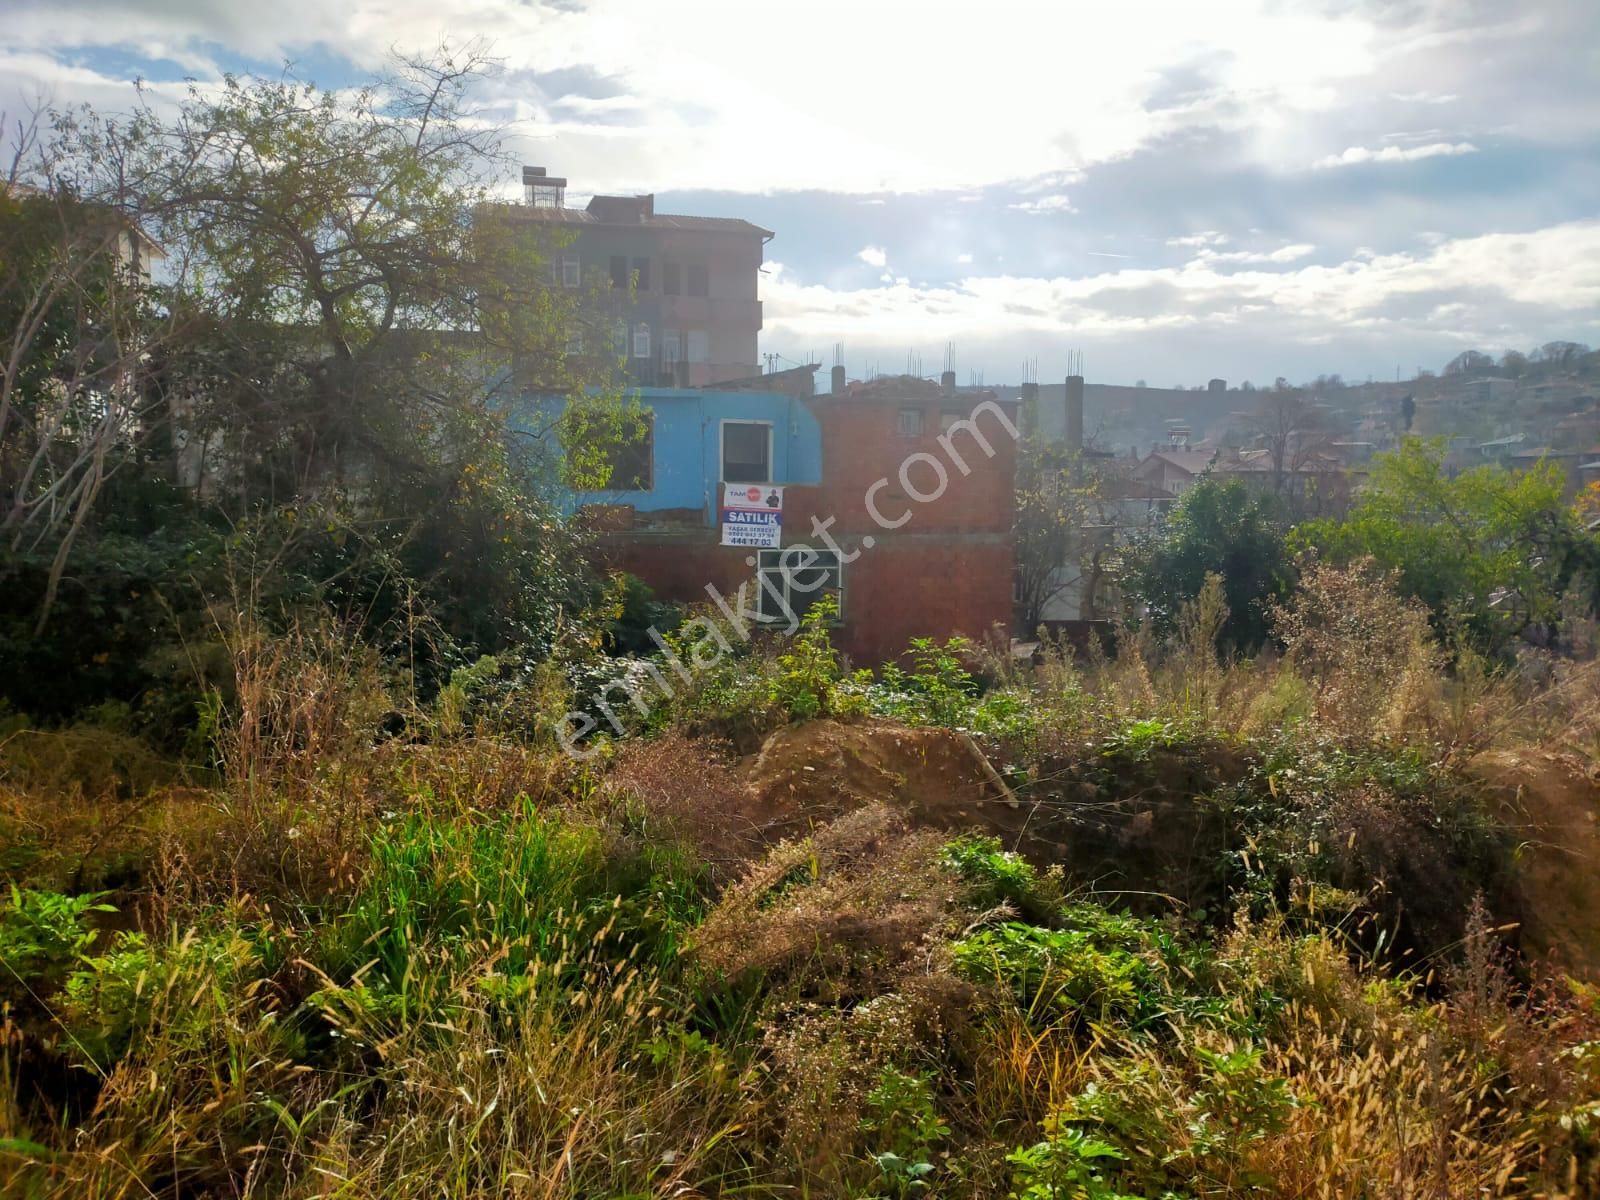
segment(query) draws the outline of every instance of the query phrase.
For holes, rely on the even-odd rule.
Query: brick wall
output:
[[[949,449],[941,441],[941,418],[947,409],[966,417],[977,400],[930,395],[860,400],[848,394],[842,397],[820,396],[809,402],[822,428],[823,488],[840,531],[882,533],[866,507],[866,492],[880,477],[890,481],[873,496],[878,512],[893,520],[910,511],[913,517],[902,528],[907,531],[1005,532],[1011,530],[1016,443],[996,416],[982,413],[976,423],[995,454],[989,458],[971,435],[959,432],[945,434]],[[917,409],[921,414],[922,434],[910,437],[898,434],[901,409]],[[946,483],[938,499],[918,503],[911,495],[937,492],[941,477]],[[951,451],[967,464],[970,473],[963,476]],[[923,459],[907,463],[915,455],[929,455],[943,471]],[[1015,405],[1001,406],[1015,425]]]
[[[821,549],[823,541],[812,535],[812,518],[836,518],[829,531],[846,554],[860,552],[845,568],[845,620],[834,641],[859,665],[874,665],[898,657],[912,637],[984,636],[996,623],[1009,627],[1012,610],[1013,543],[1011,530],[1016,443],[993,413],[981,416],[978,423],[994,452],[990,457],[968,433],[941,436],[941,415],[967,415],[980,399],[913,388],[904,395],[816,397],[808,400],[822,429],[823,484],[785,490],[784,545],[805,542]],[[648,533],[637,529],[608,531],[600,540],[602,564],[641,576],[663,599],[704,604],[710,583],[731,601],[741,583],[753,580],[750,549],[717,546],[718,532],[706,529]],[[899,478],[901,464],[918,453],[939,462],[946,484],[938,499],[918,503]],[[912,492],[928,493],[936,489],[941,474],[924,458],[906,471]],[[873,495],[880,514],[892,519],[911,514],[898,529],[883,529],[867,510],[866,495],[875,480],[890,480]],[[901,436],[900,412],[915,407],[923,413],[921,435]],[[970,467],[963,476],[951,451]],[[1015,422],[1015,405],[1004,411]]]

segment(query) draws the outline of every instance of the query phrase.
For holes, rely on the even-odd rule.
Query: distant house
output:
[[[1292,498],[1302,507],[1302,513],[1315,512],[1342,505],[1348,501],[1354,488],[1367,473],[1362,443],[1328,443],[1318,447],[1299,450],[1283,462],[1276,461],[1271,451],[1264,449],[1245,450],[1231,456],[1219,457],[1211,468],[1218,479],[1240,482],[1256,493],[1270,493]]]
[[[1526,433],[1517,433],[1477,444],[1476,449],[1480,457],[1487,461],[1508,465],[1513,456],[1520,452],[1527,440]]]
[[[1500,378],[1482,378],[1472,380],[1465,386],[1465,395],[1468,400],[1476,403],[1485,404],[1495,403],[1515,396],[1519,386],[1515,380]]]
[[[1155,486],[1174,497],[1179,497],[1196,483],[1212,465],[1218,455],[1215,449],[1172,448],[1155,450],[1133,469],[1133,478]]]
[[[632,395],[646,415],[648,434],[639,445],[615,449],[611,488],[567,496],[568,509],[594,529],[601,565],[638,575],[664,599],[687,603],[711,603],[708,586],[731,603],[743,585],[754,624],[785,624],[784,604],[797,616],[821,593],[835,596],[841,609],[835,643],[860,664],[880,663],[900,655],[912,637],[983,636],[994,624],[1010,625],[1013,560],[1012,529],[1017,407],[982,391],[964,391],[909,376],[836,386],[830,394],[814,395],[811,367],[705,389],[638,388]],[[781,490],[781,544],[766,550],[721,544],[721,500],[729,483]],[[525,429],[559,418],[564,400],[534,398],[512,423]],[[789,553],[797,546],[808,547],[815,559]]]

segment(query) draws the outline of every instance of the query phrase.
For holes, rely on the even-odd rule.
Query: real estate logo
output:
[[[781,544],[783,488],[771,485],[724,483],[720,508],[721,545],[754,548],[778,548]]]

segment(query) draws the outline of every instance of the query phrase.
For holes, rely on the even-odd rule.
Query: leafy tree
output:
[[[170,120],[147,109],[122,122],[86,115],[58,120],[80,176],[117,175],[131,208],[170,252],[162,293],[189,335],[164,347],[154,362],[174,436],[172,474],[269,547],[254,556],[274,571],[285,599],[328,599],[375,627],[421,613],[467,654],[548,640],[563,607],[578,598],[582,559],[542,491],[562,448],[533,456],[507,446],[504,412],[528,390],[580,396],[609,379],[609,359],[567,354],[574,330],[603,321],[583,291],[549,286],[556,236],[510,219],[490,188],[503,163],[497,132],[476,119],[468,103],[469,86],[492,65],[472,49],[399,64],[393,75],[351,93],[330,92],[290,79],[227,78],[218,92],[195,90]],[[602,387],[598,408],[615,399]]]
[[[1558,628],[1564,596],[1574,588],[1585,612],[1600,612],[1600,538],[1585,529],[1577,511],[1565,501],[1565,475],[1556,464],[1542,463],[1523,473],[1486,465],[1452,475],[1446,470],[1444,445],[1412,440],[1396,452],[1376,457],[1367,486],[1346,518],[1306,523],[1294,531],[1292,543],[1342,563],[1369,556],[1381,566],[1398,572],[1400,591],[1427,603],[1442,633],[1462,632],[1482,650],[1502,650],[1518,636],[1548,637]]]
[[[1143,603],[1158,632],[1165,636],[1174,630],[1184,605],[1199,596],[1210,573],[1222,575],[1228,612],[1218,641],[1238,651],[1252,651],[1264,641],[1269,631],[1268,603],[1287,594],[1293,575],[1278,520],[1278,505],[1272,497],[1254,494],[1240,481],[1223,482],[1205,478],[1184,495],[1163,527],[1136,543],[1125,559],[1124,587],[1132,597]]]

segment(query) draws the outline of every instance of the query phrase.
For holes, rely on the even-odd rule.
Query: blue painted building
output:
[[[647,415],[648,437],[625,468],[619,460],[612,482],[637,483],[638,487],[614,486],[603,491],[566,494],[562,503],[569,513],[590,505],[626,505],[642,516],[653,513],[684,518],[694,511],[700,512],[699,524],[713,528],[718,520],[717,503],[723,481],[815,486],[822,482],[822,440],[819,424],[809,405],[799,396],[772,392],[658,388],[642,388],[629,393]],[[560,414],[566,401],[554,397],[535,400],[527,417],[513,420],[513,425],[546,424]]]

